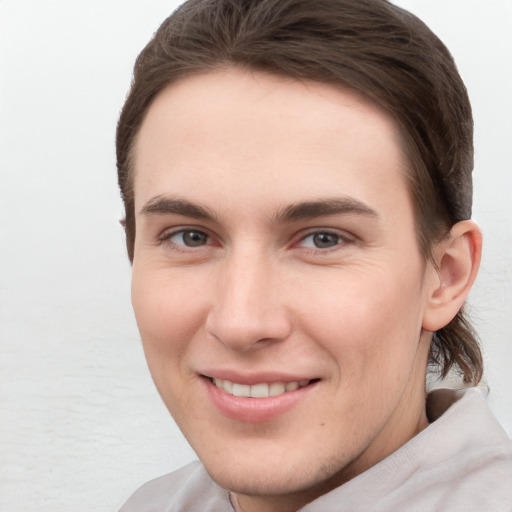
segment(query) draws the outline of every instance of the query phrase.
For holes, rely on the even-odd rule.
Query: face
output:
[[[298,82],[264,74],[227,70],[187,78],[164,89],[152,104],[137,139],[134,166],[136,232],[132,300],[150,370],[165,404],[213,478],[222,486],[237,493],[245,511],[280,502],[279,510],[294,509],[335,487],[384,458],[425,426],[424,387],[429,337],[421,328],[436,273],[422,258],[417,245],[412,204],[404,176],[407,168],[397,127],[387,114],[356,93],[324,84]]]

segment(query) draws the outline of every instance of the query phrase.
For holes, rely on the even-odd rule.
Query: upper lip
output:
[[[215,379],[226,380],[236,383],[248,385],[253,385],[263,383],[270,383],[281,382],[285,383],[290,382],[310,380],[317,379],[317,377],[308,376],[303,374],[293,374],[269,371],[254,373],[239,373],[241,372],[225,369],[220,369],[218,370],[207,370],[200,373],[202,376]]]

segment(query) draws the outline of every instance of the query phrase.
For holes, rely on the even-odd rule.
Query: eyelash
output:
[[[340,246],[357,242],[355,238],[332,229],[319,229],[321,228],[300,235],[296,241],[292,242],[291,247],[301,249],[310,254],[327,254],[340,248]],[[174,250],[182,252],[187,252],[197,250],[195,249],[210,245],[213,238],[208,232],[202,229],[197,229],[193,227],[183,227],[178,229],[165,231],[158,238],[158,243],[168,243],[172,245]],[[206,238],[206,242],[196,246],[173,242],[172,238],[181,234],[183,237],[186,233],[204,235]],[[304,245],[300,246],[309,238],[322,235],[326,235],[337,239],[336,243],[331,246],[322,248]]]
[[[191,227],[185,227],[177,229],[164,231],[158,238],[158,243],[168,243],[172,245],[175,250],[184,251],[194,250],[195,247],[204,247],[213,238],[204,230]],[[187,246],[184,242],[182,245],[172,241],[172,238],[180,234],[184,235],[187,233],[193,233],[203,235],[207,238],[207,243],[201,245],[195,246]]]
[[[293,242],[293,246],[303,249],[307,253],[316,255],[318,254],[325,255],[337,250],[342,246],[353,243],[357,240],[345,233],[342,233],[336,230],[323,228],[325,229],[316,229],[300,236],[297,242]],[[334,245],[327,247],[318,247],[302,245],[308,238],[312,238],[321,235],[327,235],[331,237],[335,237],[337,240]]]

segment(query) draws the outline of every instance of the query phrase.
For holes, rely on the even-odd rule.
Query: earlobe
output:
[[[481,231],[475,222],[467,220],[459,222],[453,226],[448,237],[433,248],[437,264],[437,276],[433,276],[423,320],[423,328],[428,331],[434,332],[447,325],[456,315],[464,303],[476,278],[481,258],[482,242]]]

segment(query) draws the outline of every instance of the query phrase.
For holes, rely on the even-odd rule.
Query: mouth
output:
[[[226,380],[215,378],[209,378],[213,385],[226,393],[236,397],[259,398],[265,398],[278,396],[307,386],[318,380],[318,379],[296,381],[284,382],[259,383],[251,385],[238,383]]]
[[[238,422],[257,423],[271,421],[281,416],[305,400],[313,391],[320,379],[289,380],[282,378],[262,375],[258,378],[253,375],[252,377],[246,376],[240,377],[241,382],[237,382],[238,379],[228,380],[201,374],[202,379],[205,385],[206,394],[218,411],[227,417]]]

